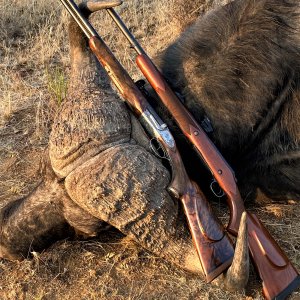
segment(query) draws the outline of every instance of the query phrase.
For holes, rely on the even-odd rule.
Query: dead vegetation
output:
[[[68,46],[66,34],[67,14],[57,0],[42,1],[32,0],[26,2],[18,0],[8,1],[0,0],[1,9],[0,30],[0,201],[0,208],[7,202],[27,194],[40,180],[39,171],[40,157],[47,145],[49,132],[55,111],[63,100],[69,71]],[[249,287],[244,294],[230,294],[206,284],[198,278],[179,269],[152,255],[114,231],[110,231],[96,240],[80,241],[62,241],[40,254],[34,252],[34,259],[21,262],[11,262],[0,260],[0,299],[116,299],[262,299],[260,282],[252,269]],[[179,33],[178,21],[182,22],[185,17],[193,18],[213,1],[186,1],[187,5],[174,7],[176,0],[164,1],[155,0],[147,1],[129,0],[119,10],[128,25],[152,56],[166,46]],[[290,201],[289,205],[272,203],[269,199],[262,198],[255,205],[249,204],[251,210],[258,214],[297,268],[300,270],[300,204]],[[95,26],[116,52],[121,61],[134,77],[138,77],[132,61],[132,51],[122,36],[118,32],[106,14],[100,13],[92,19]],[[226,219],[225,207],[222,203],[214,205],[220,216]],[[300,291],[294,293],[291,299],[300,299]],[[172,11],[176,13],[176,18],[171,16]]]

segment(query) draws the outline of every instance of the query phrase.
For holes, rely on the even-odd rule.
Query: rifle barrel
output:
[[[115,10],[112,8],[108,8],[107,11],[119,28],[124,35],[125,36],[136,51],[139,55],[140,54],[146,55],[146,52],[144,50],[132,34],[122,20]]]
[[[89,39],[94,36],[97,36],[99,39],[99,36],[95,29],[92,26],[87,20],[87,19],[83,17],[77,6],[73,1],[65,0],[60,0],[67,10],[75,20],[78,25],[79,25],[81,29],[87,37]]]

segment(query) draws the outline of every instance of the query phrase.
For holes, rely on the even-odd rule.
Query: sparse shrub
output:
[[[47,84],[48,90],[50,94],[54,97],[58,105],[62,105],[61,104],[64,99],[66,95],[67,89],[67,82],[66,77],[64,72],[61,68],[57,67],[55,67],[52,71],[46,70]]]

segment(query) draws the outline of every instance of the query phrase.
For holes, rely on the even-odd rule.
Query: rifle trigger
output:
[[[220,187],[218,183],[215,179],[213,179],[210,185],[210,188],[213,194],[218,198],[222,198],[225,194],[224,192]]]

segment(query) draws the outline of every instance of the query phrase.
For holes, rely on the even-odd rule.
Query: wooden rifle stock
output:
[[[250,252],[258,272],[263,281],[263,292],[267,300],[268,299],[278,299],[276,300],[284,299],[296,289],[300,284],[300,278],[297,271],[290,262],[288,258],[275,241],[270,234],[255,215],[248,213],[248,228],[249,236],[248,236]]]
[[[215,217],[207,200],[195,182],[188,181],[187,190],[185,194],[181,198],[185,213],[187,217],[188,223],[195,246],[198,253],[207,282],[210,282],[218,276],[231,265],[233,256],[233,248],[232,244],[224,233],[223,227]]]
[[[237,235],[241,216],[245,209],[241,196],[238,189],[233,171],[203,130],[175,94],[152,62],[146,54],[143,53],[138,55],[136,61],[142,72],[156,92],[184,134],[200,155],[203,161],[207,166],[216,180],[227,196],[227,200],[230,210],[230,219],[227,230],[234,235]],[[283,299],[300,285],[300,278],[297,271],[290,262],[284,253],[267,230],[255,215],[248,213],[247,221],[248,227],[248,240],[250,253],[256,268],[263,282],[263,293],[267,299]]]

